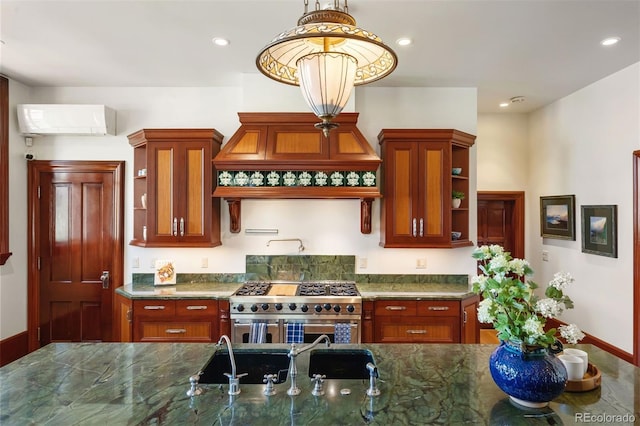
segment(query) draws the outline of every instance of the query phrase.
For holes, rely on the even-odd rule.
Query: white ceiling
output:
[[[360,26],[377,34],[398,53],[399,65],[390,76],[374,84],[378,86],[441,87],[478,87],[479,112],[499,112],[498,103],[515,96],[525,96],[527,101],[509,106],[511,112],[527,112],[554,101],[640,60],[640,0],[350,0],[348,9]],[[156,1],[152,0],[62,1],[1,0],[0,5],[0,73],[30,86],[220,86],[238,85],[241,73],[257,73],[255,58],[260,48],[280,32],[295,26],[303,11],[303,0],[244,0]],[[612,34],[623,38],[615,47],[603,48],[598,42]],[[231,45],[221,49],[210,42],[213,37],[230,38]],[[410,36],[415,42],[409,47],[396,46],[395,39]]]

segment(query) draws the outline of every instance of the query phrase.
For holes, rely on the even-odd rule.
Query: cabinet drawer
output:
[[[217,314],[217,301],[213,300],[177,300],[175,303],[176,315],[184,317],[188,316],[193,317],[214,318]]]
[[[171,300],[134,300],[134,318],[148,317],[153,318],[169,318],[175,316],[175,301]]]
[[[156,341],[181,341],[208,342],[212,342],[211,331],[211,322],[186,322],[174,321],[168,322],[142,321],[139,326],[140,335],[138,340],[143,342]]]
[[[454,343],[459,342],[459,324],[457,318],[438,318],[427,321],[429,323],[417,321],[406,324],[388,321],[384,322],[376,326],[376,341],[383,343],[411,343],[416,342],[445,343]]]
[[[390,301],[375,301],[375,316],[416,316],[416,301],[412,301],[402,300],[394,301],[388,300]]]
[[[422,316],[460,316],[460,301],[445,301],[431,300],[429,301],[417,301],[417,315]]]

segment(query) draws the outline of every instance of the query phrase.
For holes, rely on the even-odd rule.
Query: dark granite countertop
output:
[[[389,299],[420,299],[424,300],[435,299],[443,299],[458,300],[474,295],[469,290],[467,285],[453,284],[421,283],[358,283],[357,286],[364,300]],[[183,283],[167,286],[155,286],[151,284],[136,283],[117,288],[116,292],[131,299],[192,299],[196,298],[227,299],[240,287],[240,283],[200,283]]]
[[[290,382],[275,385],[278,394],[269,397],[262,395],[263,385],[240,384],[242,392],[234,398],[226,394],[227,385],[203,385],[204,393],[192,399],[186,395],[189,385],[188,378],[203,366],[216,349],[214,344],[156,343],[59,343],[46,346],[0,369],[0,422],[4,425],[45,424],[60,425],[85,424],[161,424],[324,425],[353,425],[364,424],[387,425],[462,424],[575,424],[578,416],[603,419],[600,423],[620,424],[640,418],[640,369],[591,345],[575,345],[589,353],[590,360],[602,372],[602,386],[587,392],[562,394],[543,409],[522,409],[511,404],[507,396],[495,386],[488,369],[488,357],[495,347],[491,345],[398,344],[338,345],[333,347],[360,347],[372,350],[379,370],[381,396],[366,397],[367,380],[325,381],[326,396],[311,396],[311,382],[307,375],[309,350],[300,355],[298,362],[300,395],[291,398],[286,392]],[[234,348],[255,348],[257,345],[234,345]],[[349,387],[350,395],[341,395],[340,390]]]

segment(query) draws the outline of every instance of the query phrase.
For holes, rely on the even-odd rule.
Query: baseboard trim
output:
[[[603,350],[624,360],[634,365],[634,359],[633,354],[627,352],[602,340],[590,335],[585,332],[585,338],[578,343],[591,344],[598,347]],[[554,318],[551,318],[547,320],[546,328],[557,328],[563,325],[567,325],[567,324]]]
[[[27,330],[23,332],[0,341],[0,367],[12,362],[25,355],[28,353],[28,335]]]

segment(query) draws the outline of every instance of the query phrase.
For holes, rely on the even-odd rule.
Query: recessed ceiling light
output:
[[[229,40],[222,38],[216,37],[212,39],[212,41],[213,43],[218,46],[226,46],[230,44]]]
[[[410,38],[406,37],[401,37],[403,38],[399,38],[396,42],[399,46],[406,46],[412,44],[412,40]]]
[[[614,37],[609,37],[604,39],[599,43],[604,46],[609,46],[617,44],[621,39],[621,38],[616,36]]]
[[[508,102],[503,102],[498,105],[502,108],[505,108],[509,106],[511,104]]]

